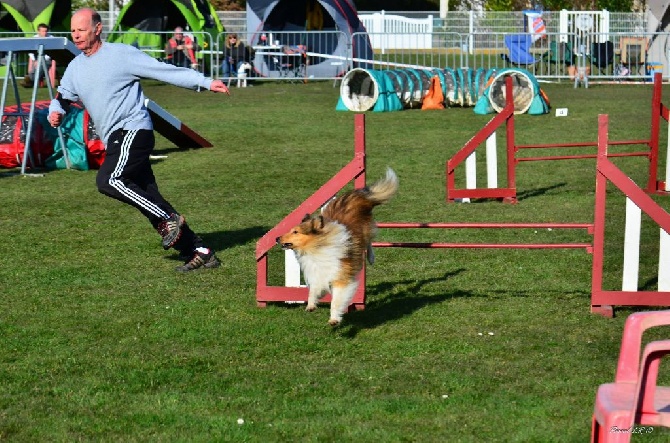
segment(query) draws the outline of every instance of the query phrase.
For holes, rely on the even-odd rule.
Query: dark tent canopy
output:
[[[307,75],[317,77],[332,77],[344,74],[347,68],[345,61],[351,55],[355,59],[373,59],[373,51],[366,31],[359,18],[352,0],[247,0],[247,29],[249,33],[247,40],[253,46],[259,45],[264,34],[267,38],[271,33],[273,38],[279,40],[282,46],[305,46],[309,60],[307,64]],[[262,72],[269,70],[267,57],[261,56],[255,57],[254,64],[256,69]],[[349,43],[352,43],[351,54],[349,52]],[[354,67],[362,64],[355,62]],[[300,31],[313,31],[312,33]]]
[[[32,33],[36,31],[38,24],[43,23],[49,25],[52,31],[57,32],[66,32],[70,30],[71,5],[71,0],[4,0],[0,2],[0,31],[5,32],[15,32]]]
[[[170,31],[179,26],[194,34],[200,46],[207,47],[210,41],[201,34],[206,33],[211,36],[211,42],[215,42],[218,34],[223,31],[223,27],[219,20],[213,7],[207,0],[130,0],[120,12],[116,24],[105,40],[122,43],[135,44],[143,48],[160,50],[164,47],[171,35]]]

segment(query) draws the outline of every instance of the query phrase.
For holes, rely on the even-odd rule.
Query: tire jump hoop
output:
[[[598,154],[590,153],[575,155],[564,155],[525,157],[518,157],[519,151],[531,149],[543,149],[597,147],[598,141],[570,143],[534,144],[519,145],[515,144],[515,116],[510,86],[506,83],[506,106],[478,132],[450,159],[446,163],[446,188],[447,202],[474,199],[497,199],[510,203],[517,203],[516,180],[516,168],[519,162],[597,158]],[[647,146],[646,150],[624,153],[608,153],[607,157],[647,157],[649,161],[648,179],[645,191],[651,194],[667,194],[670,190],[670,148],[668,152],[667,168],[664,182],[657,180],[659,163],[659,138],[661,117],[668,122],[670,110],[661,102],[662,92],[662,75],[657,72],[654,76],[654,86],[651,107],[651,130],[649,139],[629,140],[609,140],[609,146],[626,145],[638,145]],[[505,125],[506,145],[506,168],[507,182],[505,187],[499,187],[497,177],[496,138],[496,130]],[[476,148],[486,143],[487,188],[476,188]],[[456,169],[465,162],[466,189],[457,188],[455,174]]]
[[[609,160],[607,152],[607,116],[599,116],[599,126],[596,187],[596,204],[594,221],[590,223],[429,223],[420,222],[406,223],[378,222],[378,228],[501,229],[547,228],[558,229],[584,229],[594,238],[592,243],[524,244],[468,243],[429,243],[373,242],[373,247],[437,248],[571,249],[582,249],[593,254],[591,311],[612,318],[614,305],[666,306],[670,300],[670,269],[663,269],[661,264],[670,262],[670,215],[656,203]],[[636,268],[639,264],[624,260],[624,280],[628,279],[629,284],[620,291],[603,290],[606,185],[608,181],[613,183],[642,211],[649,215],[661,228],[661,240],[659,262],[658,291],[637,291],[637,270],[630,271],[626,268]],[[276,246],[275,239],[300,222],[305,213],[314,213],[350,182],[357,188],[365,187],[365,114],[356,114],[354,118],[354,158],[320,188],[261,238],[256,245],[257,278],[256,293],[257,306],[264,307],[270,302],[305,303],[308,297],[308,289],[300,283],[299,268],[291,250],[285,252],[285,286],[272,286],[268,284],[269,251]],[[365,266],[359,274],[359,286],[348,310],[361,310],[365,308],[366,295],[365,290]],[[331,297],[328,293],[320,302],[330,302]],[[636,259],[634,251],[623,255],[631,255]],[[627,219],[626,230],[629,224]]]

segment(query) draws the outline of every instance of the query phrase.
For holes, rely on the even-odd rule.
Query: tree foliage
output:
[[[386,10],[389,11],[432,11],[439,10],[439,0],[354,0],[357,10],[368,11]],[[454,6],[454,1],[450,0],[450,7]]]
[[[633,0],[541,0],[533,3],[544,10],[551,11],[559,11],[563,9],[570,10],[607,10],[613,12],[629,12],[633,11],[634,4]],[[485,9],[492,11],[518,11],[528,9],[528,2],[525,0],[485,0]]]
[[[87,7],[92,8],[99,11],[105,11],[109,10],[109,0],[72,0],[72,10],[75,11],[81,8]],[[114,4],[117,11],[123,7],[123,0],[114,0]]]
[[[372,11],[382,10],[395,11],[432,11],[439,10],[439,4],[440,0],[353,0],[357,10]],[[246,0],[210,0],[215,9],[220,11],[237,10],[245,10],[246,6]],[[449,0],[450,9],[454,9],[459,6],[462,0]]]
[[[633,11],[634,5],[634,0],[598,0],[596,3],[596,9],[600,10],[605,9],[612,12],[629,12]]]
[[[634,7],[634,0],[538,0],[531,2],[546,11],[559,11],[563,9],[572,10],[601,10],[605,9],[612,12],[632,12]],[[379,10],[396,11],[434,11],[439,10],[440,0],[354,0],[357,9],[364,11],[375,11]],[[449,0],[449,10],[458,10],[461,6],[467,8],[476,4],[483,4],[486,10],[493,11],[519,11],[530,8],[528,0]],[[216,11],[244,11],[246,7],[246,0],[209,0]],[[73,11],[82,7],[91,7],[103,11],[108,9],[109,0],[72,0]],[[123,0],[114,0],[117,9],[121,9],[123,5]]]
[[[213,6],[215,10],[220,11],[244,11],[246,8],[246,0],[210,0],[210,2]]]

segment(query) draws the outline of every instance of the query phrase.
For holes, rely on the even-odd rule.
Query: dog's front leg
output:
[[[356,292],[358,285],[358,281],[354,281],[343,285],[333,285],[332,290],[332,296],[330,314],[330,318],[328,322],[331,326],[335,326],[339,325],[342,319],[343,315],[347,310]]]
[[[310,285],[309,288],[308,299],[306,309],[306,311],[311,312],[316,310],[319,298],[320,298],[323,292],[322,289],[315,285]]]

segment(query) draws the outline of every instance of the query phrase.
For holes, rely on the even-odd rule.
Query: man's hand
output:
[[[49,122],[51,126],[55,128],[61,125],[63,118],[64,115],[58,112],[54,111],[49,114],[48,119]]]
[[[210,91],[214,92],[223,93],[230,95],[230,91],[229,90],[222,80],[216,79],[218,80],[213,80],[210,87]]]

